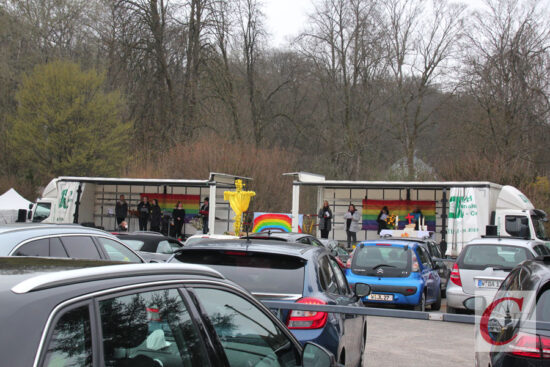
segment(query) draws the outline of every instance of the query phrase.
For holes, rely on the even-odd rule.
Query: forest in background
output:
[[[544,1],[487,0],[482,8],[471,9],[457,2],[442,0],[312,0],[315,6],[300,35],[283,47],[271,47],[260,0],[0,0],[0,169],[0,192],[13,186],[31,201],[48,181],[59,175],[114,176],[172,178],[206,178],[210,170],[254,177],[255,210],[289,211],[292,181],[280,174],[300,170],[323,174],[332,179],[369,180],[391,179],[412,180],[485,180],[517,186],[541,208],[550,210],[549,149],[550,18]]]

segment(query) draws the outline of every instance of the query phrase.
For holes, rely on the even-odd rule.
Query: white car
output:
[[[204,239],[238,239],[239,237],[231,235],[210,234],[196,234],[191,236],[184,242],[184,246],[190,245],[191,244],[196,243]]]
[[[489,303],[503,281],[513,268],[522,262],[539,256],[550,255],[550,250],[542,243],[537,241],[507,237],[485,237],[470,241],[462,250],[452,269],[446,291],[447,299],[447,313],[454,313],[458,309],[466,310],[463,302],[467,299],[474,296],[476,292],[485,297]]]

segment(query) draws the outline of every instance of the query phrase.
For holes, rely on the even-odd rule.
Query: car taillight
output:
[[[327,321],[328,315],[326,312],[305,311],[299,310],[291,310],[288,320],[287,325],[289,329],[316,329],[324,327]],[[315,298],[306,297],[300,299],[296,301],[296,303],[305,304],[309,304],[322,305],[327,303]]]
[[[550,337],[540,336],[540,340],[542,352],[542,357],[545,358],[550,358]]]
[[[335,259],[341,269],[345,269],[347,265],[344,265],[344,264],[340,258],[338,257],[335,258]]]
[[[351,255],[346,262],[346,268],[349,269],[351,268],[352,259]]]
[[[459,268],[457,263],[456,262],[453,266],[450,276],[450,280],[456,285],[458,286],[462,286],[461,278],[460,277]]]
[[[511,354],[524,357],[539,358],[541,357],[541,341],[539,336],[522,332],[519,332],[512,342],[508,346],[508,352]]]

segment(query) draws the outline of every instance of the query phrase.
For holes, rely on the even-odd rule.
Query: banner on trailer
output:
[[[78,182],[73,182],[59,181],[57,184],[59,198],[54,211],[55,215],[54,222],[57,223],[74,223],[74,216],[76,209],[77,195],[79,194],[77,193],[80,183]],[[85,184],[82,184],[81,193],[84,192]]]
[[[405,218],[416,209],[419,208],[423,214],[425,223],[428,231],[435,231],[436,221],[436,201],[424,201],[402,200],[375,200],[365,199],[363,201],[362,216],[362,230],[378,230],[378,226],[377,219],[380,212],[384,206],[388,207],[389,213],[399,217],[398,229],[403,229],[409,222],[409,220]]]
[[[484,234],[485,218],[489,217],[488,208],[484,206],[480,206],[486,193],[483,189],[469,188],[451,188],[449,202],[448,224],[447,233],[448,253],[451,254],[455,245],[454,251],[458,254],[461,250],[464,244]]]
[[[253,227],[252,232],[256,233],[261,232],[265,232],[269,231],[274,232],[292,232],[292,215],[284,213],[275,213],[255,212],[254,214]],[[303,215],[299,215],[299,232],[302,232],[303,219]]]
[[[162,212],[167,211],[171,213],[175,209],[178,202],[182,202],[182,206],[185,211],[185,222],[187,223],[199,214],[200,202],[200,195],[174,194],[161,194],[147,193],[143,193],[139,195],[142,199],[146,196],[151,204],[152,204],[153,199],[157,199]]]

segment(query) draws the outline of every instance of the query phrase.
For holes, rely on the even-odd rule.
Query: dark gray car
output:
[[[336,366],[333,356],[321,347],[311,344],[303,348],[287,329],[261,304],[239,286],[224,279],[218,272],[203,266],[175,264],[134,264],[99,266],[106,263],[60,259],[24,258],[0,258],[0,298],[2,306],[0,321],[4,332],[0,333],[0,354],[3,366],[145,366],[150,367],[203,366]]]

